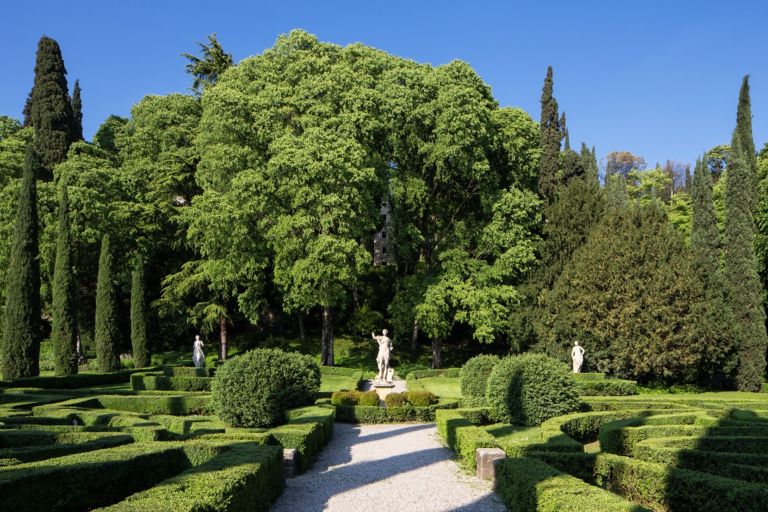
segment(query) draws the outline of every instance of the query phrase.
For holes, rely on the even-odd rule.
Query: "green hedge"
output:
[[[585,373],[574,373],[573,376],[577,383],[583,382],[604,381],[607,379],[606,374],[599,372],[587,372]]]
[[[162,368],[144,368],[140,369],[130,369],[107,373],[87,373],[68,376],[42,376],[19,379],[12,381],[0,381],[0,388],[20,387],[29,388],[62,389],[71,389],[96,386],[130,382],[130,378],[133,373],[159,370]]]
[[[424,378],[441,377],[456,378],[460,377],[461,368],[448,368],[446,369],[439,369],[417,370],[409,372],[406,377],[406,381],[412,380],[416,380]]]
[[[380,398],[375,390],[367,391],[349,390],[347,391],[337,391],[332,393],[331,398],[331,404],[337,406],[378,406],[380,402]]]
[[[561,472],[539,460],[524,458],[515,458],[500,460],[496,468],[495,489],[509,509],[518,512],[578,512],[589,511],[612,512],[640,512],[648,510],[597,487],[590,485],[579,479]]]
[[[47,512],[51,510],[87,510],[117,502],[135,492],[152,486],[214,456],[221,450],[213,446],[173,443],[137,443],[93,452],[83,453],[12,466],[0,471],[0,510],[23,510],[27,512]]]
[[[577,379],[577,388],[580,396],[622,396],[637,395],[637,383],[634,381],[617,379],[603,380],[585,380],[581,381]]]
[[[149,415],[102,409],[85,409],[47,406],[34,409],[35,414],[50,419],[60,418],[66,420],[70,423],[75,422],[79,425],[113,427],[119,427],[122,431],[132,434],[137,441],[150,441],[165,440],[169,438],[168,430],[157,422],[149,420]]]
[[[458,401],[452,400],[442,400],[437,404],[425,407],[417,407],[409,405],[401,407],[359,406],[336,406],[336,419],[341,422],[356,423],[388,423],[411,422],[434,422],[436,411],[443,409],[456,409],[458,406]]]
[[[655,439],[650,439],[639,443],[634,448],[635,457],[641,460],[663,464],[756,483],[768,484],[768,455],[760,453],[735,453],[706,451],[665,446]]]
[[[30,462],[68,455],[115,447],[135,442],[133,436],[124,434],[102,434],[97,436],[75,440],[71,439],[64,442],[58,442],[53,444],[5,449],[0,449],[0,460],[13,460],[17,463]]]
[[[131,375],[131,388],[138,391],[147,390],[181,391],[192,392],[197,392],[210,391],[212,378],[208,377],[180,376],[174,376],[170,377],[161,374],[141,373]]]
[[[768,486],[747,483],[731,478],[726,478],[610,454],[598,454],[595,463],[595,480],[597,484],[628,499],[658,510],[673,510],[677,512],[718,512],[727,511],[752,512],[763,512],[768,509]]]
[[[440,410],[435,413],[438,433],[449,448],[455,451],[464,465],[474,470],[476,466],[476,448],[490,448],[499,447],[496,439],[489,433],[476,425],[459,410]]]
[[[170,366],[165,366],[163,369],[163,374],[167,377],[215,377],[216,368],[198,368],[192,367]]]
[[[108,409],[148,414],[182,415],[204,415],[210,413],[210,395],[147,395],[131,396],[109,395],[100,395],[95,398],[102,407]]]
[[[282,493],[283,483],[282,453],[280,447],[241,443],[232,446],[229,450],[206,462],[143,492],[138,493],[115,505],[99,510],[113,512],[124,512],[128,511],[143,512],[166,511],[182,512],[215,511],[228,512],[251,511],[268,511],[272,503]]]

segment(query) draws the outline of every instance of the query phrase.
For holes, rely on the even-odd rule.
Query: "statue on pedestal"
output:
[[[580,373],[583,363],[583,358],[585,351],[580,345],[578,341],[576,341],[572,350],[571,355],[573,366],[573,373]]]
[[[203,342],[198,334],[193,343],[193,362],[196,368],[205,368],[205,355],[203,351]]]
[[[379,348],[377,356],[377,362],[379,370],[376,380],[389,382],[392,378],[393,371],[390,372],[389,359],[392,348],[392,344],[391,339],[387,336],[388,332],[385,328],[381,336],[377,336],[372,332],[372,338],[379,344]]]

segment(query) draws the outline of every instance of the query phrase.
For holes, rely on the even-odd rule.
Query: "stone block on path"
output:
[[[296,475],[296,471],[298,459],[298,449],[283,449],[283,462],[284,474],[285,478],[291,478]]]
[[[476,458],[477,468],[476,473],[477,477],[483,480],[493,480],[495,477],[495,464],[497,460],[506,458],[505,452],[499,448],[478,448],[476,451]]]

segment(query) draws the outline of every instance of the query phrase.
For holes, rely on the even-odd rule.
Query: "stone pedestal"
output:
[[[478,448],[476,451],[476,459],[477,467],[476,474],[479,479],[492,481],[495,477],[495,464],[497,460],[506,458],[505,452],[499,448]]]
[[[296,474],[298,459],[298,449],[283,449],[283,460],[284,478],[293,478]]]

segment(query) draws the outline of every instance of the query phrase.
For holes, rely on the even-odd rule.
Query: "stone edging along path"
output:
[[[434,424],[405,424],[359,425],[335,423],[333,438],[313,466],[305,474],[287,480],[285,491],[272,510],[276,512],[310,512],[321,511],[344,512],[501,512],[507,510],[492,490],[490,482],[483,481],[461,471],[453,460],[453,452],[441,445]]]

